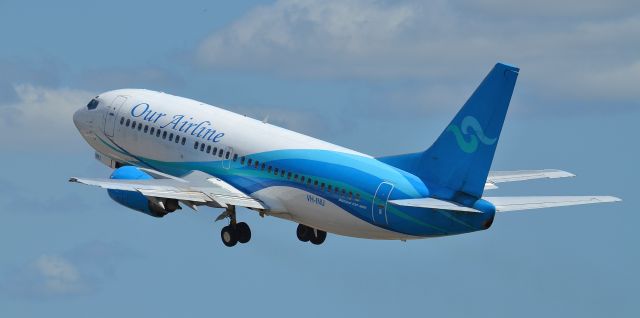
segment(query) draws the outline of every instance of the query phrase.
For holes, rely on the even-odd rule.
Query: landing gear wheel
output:
[[[313,235],[313,231],[314,230],[309,227],[302,224],[299,224],[296,232],[298,239],[303,242],[308,242],[311,238]]]
[[[311,234],[310,241],[315,245],[319,245],[323,243],[325,241],[327,234],[325,231],[317,230],[313,231],[312,229]]]
[[[221,231],[221,238],[225,246],[230,247],[236,245],[238,241],[238,237],[237,232],[232,226],[225,226]]]
[[[251,238],[251,232],[250,228],[247,223],[243,222],[241,222],[236,224],[237,241],[243,244],[249,242]]]

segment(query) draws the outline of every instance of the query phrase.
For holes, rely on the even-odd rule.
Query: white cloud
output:
[[[76,267],[69,261],[61,256],[51,255],[42,255],[31,264],[33,272],[41,282],[40,286],[36,286],[43,294],[76,294],[84,291],[86,287],[80,276],[80,274]]]
[[[640,92],[632,83],[640,82],[637,53],[640,49],[640,14],[634,1],[573,1],[558,3],[551,1],[517,3],[497,0],[471,1],[388,1],[340,0],[313,1],[299,0],[280,0],[271,5],[257,7],[227,27],[216,31],[202,41],[196,52],[196,60],[203,66],[214,68],[230,68],[273,72],[280,74],[309,77],[352,78],[370,80],[416,79],[429,84],[446,85],[448,90],[455,91],[471,82],[476,83],[494,62],[501,61],[516,64],[522,68],[521,82],[526,83],[535,98],[582,100],[600,99],[615,102],[637,103]],[[440,98],[427,96],[427,101]]]
[[[54,142],[62,146],[72,133],[77,135],[72,119],[73,113],[85,105],[95,95],[88,91],[64,88],[52,88],[36,86],[29,84],[17,84],[13,86],[17,99],[0,105],[0,142],[6,146],[28,147],[47,145]]]
[[[0,277],[0,292],[16,297],[28,299],[44,299],[82,295],[94,292],[100,288],[104,282],[114,277],[117,267],[122,261],[139,257],[137,253],[128,248],[117,243],[111,243],[95,241],[81,245],[60,254],[43,254],[22,266],[8,272],[6,277]]]

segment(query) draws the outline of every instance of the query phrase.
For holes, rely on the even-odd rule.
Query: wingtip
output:
[[[549,176],[549,178],[553,179],[554,178],[561,178],[572,177],[576,177],[576,175],[570,172],[562,170],[550,169],[545,170],[550,173]]]
[[[70,178],[69,178],[68,182],[77,183],[78,181],[78,179],[74,177]]]
[[[612,200],[609,202],[622,202],[623,200],[621,198],[613,196],[608,197]]]
[[[599,202],[603,203],[612,202],[621,202],[622,200],[623,199],[613,196],[599,196],[594,198]]]

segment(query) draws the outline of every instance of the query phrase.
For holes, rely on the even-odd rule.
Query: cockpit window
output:
[[[94,98],[87,104],[87,109],[90,110],[96,109],[99,103],[99,101],[98,100]]]

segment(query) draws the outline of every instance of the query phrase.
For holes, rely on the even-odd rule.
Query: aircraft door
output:
[[[380,184],[377,189],[374,196],[372,203],[372,218],[375,224],[385,225],[388,224],[387,211],[388,200],[392,191],[394,188],[393,184],[385,181]]]
[[[106,107],[106,111],[104,127],[104,132],[107,136],[112,137],[114,136],[115,127],[118,113],[120,109],[126,101],[128,97],[122,96],[117,96],[110,105]]]
[[[224,169],[230,169],[232,159],[234,156],[233,148],[228,146],[226,146],[224,152],[222,165]]]

